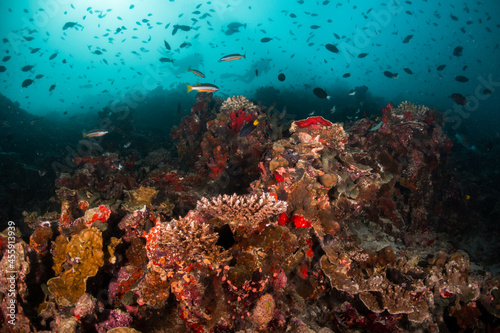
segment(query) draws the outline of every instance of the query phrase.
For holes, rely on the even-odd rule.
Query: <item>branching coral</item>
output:
[[[254,225],[269,217],[285,212],[287,208],[287,202],[278,200],[268,192],[261,195],[256,194],[250,195],[239,196],[235,194],[231,196],[227,195],[222,195],[212,198],[203,198],[198,201],[196,210],[211,217],[215,217],[225,222],[227,222],[232,226],[236,226],[239,224],[244,224],[248,226]]]
[[[202,292],[185,289],[194,287],[191,282],[199,281],[205,273],[206,269],[211,269],[228,260],[227,254],[220,246],[216,245],[219,236],[214,233],[210,225],[188,217],[167,223],[159,223],[145,235],[147,241],[146,248],[149,261],[148,266],[149,271],[136,289],[140,297],[139,303],[154,306],[161,306],[169,296],[168,287],[170,286],[178,300],[188,300],[193,294],[202,294]],[[197,285],[197,289],[202,288],[201,284]]]
[[[255,105],[244,96],[234,96],[227,99],[223,102],[220,110],[223,112],[227,113],[233,111],[243,110],[249,113],[256,113],[259,111],[259,107]]]
[[[170,155],[168,151],[165,149],[161,148],[155,150],[151,152],[144,158],[144,162],[150,166],[154,166],[159,164],[167,159]]]
[[[217,262],[221,248],[215,245],[219,236],[213,232],[210,225],[205,223],[201,223],[188,219],[181,219],[179,220],[173,220],[168,223],[161,223],[152,228],[147,235],[147,252],[148,258],[153,264],[162,266],[163,268],[178,269],[179,267],[188,266],[193,263],[202,263],[206,260],[213,262]]]

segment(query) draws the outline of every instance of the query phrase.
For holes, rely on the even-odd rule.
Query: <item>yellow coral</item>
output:
[[[117,327],[119,328],[114,328],[110,330],[107,331],[107,333],[140,333],[140,331],[138,331],[132,328],[124,327]]]
[[[124,204],[124,208],[129,211],[141,209],[145,206],[150,209],[151,205],[151,202],[156,195],[157,194],[157,190],[151,187],[145,187],[141,186],[140,188],[136,190],[126,191],[130,198],[128,202]]]
[[[66,238],[62,235],[59,235],[53,243],[55,247],[55,253],[53,258],[54,262],[53,269],[56,275],[59,275],[62,271],[62,265],[66,260],[67,246],[68,242]]]
[[[64,239],[60,235],[56,241],[56,256],[59,255],[58,263],[58,267],[61,267],[62,254],[67,250],[67,254],[71,259],[73,266],[65,271],[61,274],[49,280],[47,284],[49,291],[57,296],[57,304],[68,306],[77,302],[80,297],[86,290],[86,281],[88,277],[95,276],[99,268],[104,264],[102,246],[102,233],[96,228],[91,228],[83,230],[72,238],[68,244],[64,245]],[[55,267],[56,273],[62,269]]]
[[[109,255],[109,263],[113,264],[116,263],[116,259],[115,252],[117,246],[122,243],[122,239],[114,237],[111,237],[110,243],[107,247]]]

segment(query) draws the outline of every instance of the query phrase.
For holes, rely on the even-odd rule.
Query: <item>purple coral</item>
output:
[[[94,326],[98,333],[106,333],[108,330],[119,327],[129,327],[133,320],[133,318],[127,313],[118,309],[116,310],[108,310],[103,313],[100,317],[100,322]]]

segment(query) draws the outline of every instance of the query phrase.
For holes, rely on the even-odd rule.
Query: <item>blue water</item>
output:
[[[237,94],[253,95],[258,86],[272,86],[281,90],[308,91],[310,87],[321,86],[331,95],[342,94],[358,86],[366,85],[371,93],[390,101],[408,100],[445,109],[453,106],[450,95],[455,92],[472,96],[482,77],[492,76],[494,82],[500,82],[498,47],[500,27],[497,17],[500,5],[497,1],[471,2],[442,1],[438,2],[404,1],[288,1],[171,1],[11,1],[3,1],[1,32],[8,41],[1,44],[2,57],[10,54],[11,59],[3,63],[7,70],[0,74],[3,94],[34,114],[43,114],[53,111],[77,111],[106,105],[112,101],[122,100],[127,93],[143,94],[160,86],[166,89],[201,81],[186,68],[199,69],[207,75],[205,81],[220,86],[219,96],[231,96]],[[217,60],[229,53],[245,53],[246,59],[225,63]],[[498,103],[498,94],[494,93],[481,103],[480,108],[485,110]],[[247,24],[234,34],[226,35],[227,24],[233,22]],[[191,26],[192,30],[172,33],[174,24]],[[324,48],[327,43],[336,45],[341,52],[335,54]],[[388,79],[382,74],[386,70],[399,74],[399,79]],[[455,75],[463,75],[471,79],[466,84],[454,80]],[[452,53],[456,46],[463,46],[463,55],[457,58]],[[35,81],[30,87],[21,88],[22,82],[29,77]],[[62,29],[66,22],[77,22],[76,28]],[[160,57],[174,58],[174,63],[160,63]],[[31,71],[22,73],[21,68],[26,65],[35,65]],[[276,77],[282,71],[287,79],[281,83]],[[164,39],[172,46],[171,52],[164,48]],[[414,35],[408,43],[401,43],[407,35]],[[359,53],[369,53],[364,59],[356,58]],[[188,47],[178,48],[184,41],[192,44]],[[273,38],[268,43],[260,42],[263,37]],[[447,66],[439,73],[436,67],[443,64]],[[413,71],[413,76],[403,71],[405,67]],[[57,52],[57,57],[49,61],[50,56]],[[44,74],[43,78],[35,79],[36,74]],[[348,79],[341,76],[346,73],[352,74]],[[41,48],[32,55],[32,48]],[[48,92],[53,83],[57,88]],[[122,26],[127,29],[115,33]],[[93,54],[101,49],[102,55]]]

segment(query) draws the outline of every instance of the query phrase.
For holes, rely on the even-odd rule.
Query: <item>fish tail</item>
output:
[[[187,91],[188,93],[192,91],[193,89],[194,88],[190,85],[187,85]]]
[[[193,70],[189,67],[188,68],[188,72],[191,71]]]
[[[246,58],[246,54],[242,54],[244,55],[241,57]]]
[[[86,138],[87,134],[84,132],[82,132],[83,139],[84,138]]]

